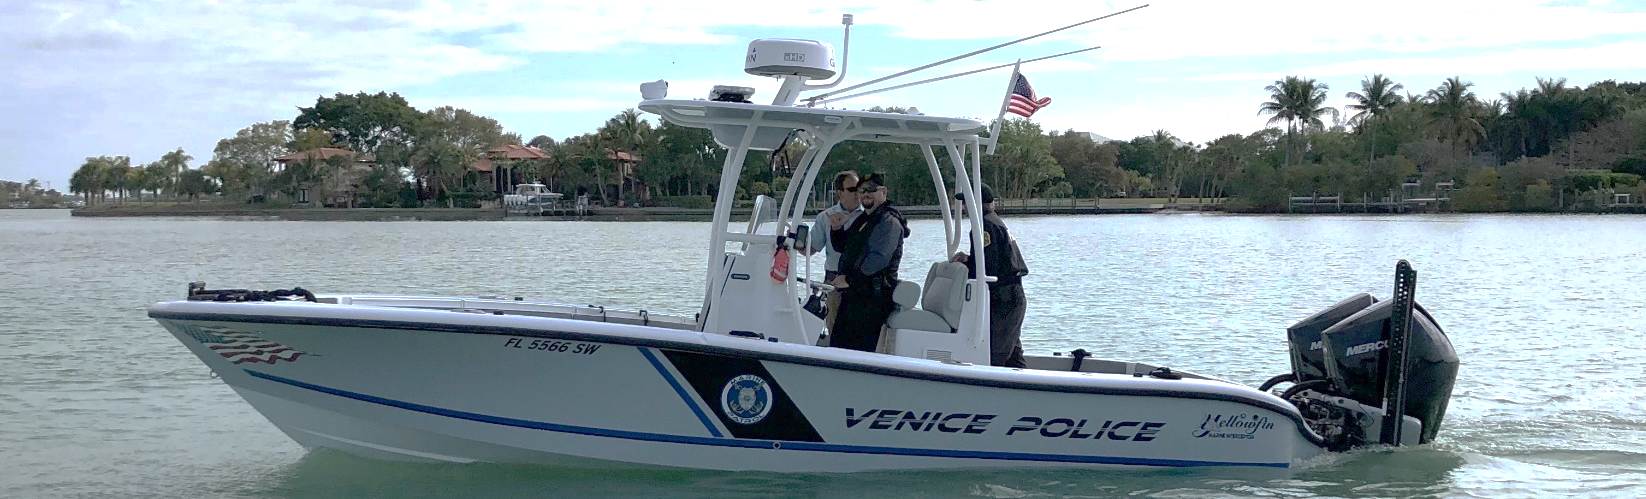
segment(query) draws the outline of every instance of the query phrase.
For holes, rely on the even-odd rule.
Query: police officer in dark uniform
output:
[[[898,270],[902,255],[903,241],[909,234],[903,215],[890,204],[883,176],[877,173],[860,180],[857,190],[863,211],[849,226],[844,224],[844,215],[832,216],[830,242],[840,254],[839,274],[833,283],[842,293],[835,331],[831,332],[830,346],[873,352],[878,344],[882,327],[894,308],[893,291],[898,281]]]
[[[996,277],[996,282],[989,282],[991,366],[1025,367],[1020,340],[1021,327],[1026,311],[1026,298],[1021,279],[1028,274],[1028,269],[1017,246],[1000,217],[996,214],[992,190],[984,184],[981,189],[982,222],[986,275]],[[971,277],[977,278],[977,269],[969,254],[962,252],[954,254],[953,261],[965,263],[971,271]],[[957,193],[956,198],[964,200],[963,193]]]

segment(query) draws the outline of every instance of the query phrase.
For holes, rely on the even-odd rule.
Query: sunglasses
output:
[[[855,189],[855,192],[862,193],[871,193],[876,192],[880,190],[881,186],[863,186]]]

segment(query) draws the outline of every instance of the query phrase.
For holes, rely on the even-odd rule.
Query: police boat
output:
[[[1141,363],[1074,356],[1027,355],[1027,368],[989,367],[988,286],[956,262],[932,262],[924,282],[898,282],[886,354],[817,346],[825,323],[803,304],[828,285],[778,271],[803,259],[795,244],[807,240],[808,196],[832,147],[853,140],[914,144],[922,150],[939,199],[965,192],[962,208],[938,207],[948,254],[980,241],[980,156],[992,145],[981,120],[832,109],[797,103],[798,94],[839,84],[830,45],[811,41],[769,38],[750,43],[745,71],[780,78],[783,86],[772,104],[749,103],[750,89],[717,87],[708,99],[667,99],[666,82],[643,84],[639,108],[681,126],[706,128],[729,153],[718,184],[701,311],[692,318],[504,297],[436,297],[208,289],[191,283],[187,300],[158,303],[148,313],[267,419],[301,445],[384,459],[444,462],[514,462],[576,467],[665,467],[796,472],[1035,467],[1296,467],[1321,454],[1368,446],[1430,443],[1440,428],[1459,363],[1451,344],[1432,316],[1413,300],[1416,274],[1401,261],[1392,298],[1380,301],[1365,293],[1342,301],[1287,328],[1293,370],[1256,388],[1214,377]],[[796,137],[810,145],[781,199],[760,197],[746,222],[733,223],[733,200],[747,153],[771,150]],[[952,185],[946,184],[934,149],[950,157]],[[548,384],[556,396],[531,396]]]

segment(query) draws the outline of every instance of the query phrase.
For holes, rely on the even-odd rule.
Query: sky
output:
[[[467,2],[455,0],[6,0],[0,6],[0,137],[0,181],[38,180],[66,192],[68,178],[89,156],[124,155],[141,165],[179,147],[204,165],[217,141],[255,123],[291,119],[322,95],[385,91],[399,93],[420,111],[450,105],[497,119],[508,132],[559,139],[595,131],[605,120],[640,102],[639,83],[669,80],[670,98],[705,98],[713,84],[755,87],[755,102],[770,103],[777,80],[743,74],[742,57],[751,39],[811,38],[842,48],[841,13],[855,14],[845,85],[849,85],[1145,4],[1149,7],[888,81],[889,86],[1089,47],[1097,50],[1022,66],[1038,94],[1054,101],[1032,118],[1047,130],[1078,130],[1121,140],[1162,130],[1198,145],[1232,133],[1247,134],[1267,126],[1256,110],[1270,95],[1263,87],[1291,74],[1328,84],[1331,105],[1343,107],[1364,78],[1381,72],[1417,96],[1458,75],[1484,100],[1537,84],[1536,78],[1563,77],[1582,87],[1601,80],[1646,81],[1646,0],[1223,1],[855,0],[815,3],[654,0],[612,2],[509,0]],[[1005,69],[833,103],[830,107],[916,106],[923,114],[994,119],[1011,71]]]

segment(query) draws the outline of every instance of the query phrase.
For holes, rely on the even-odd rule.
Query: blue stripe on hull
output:
[[[699,406],[693,401],[688,393],[680,384],[667,370],[651,351],[646,347],[636,347],[657,370],[691,409],[714,437],[724,437]]]
[[[632,440],[723,447],[773,449],[780,443],[783,450],[972,459],[1176,467],[1225,466],[1289,467],[1289,463],[1244,463],[1031,453],[903,448],[804,442],[783,442],[674,435],[567,425],[485,415],[406,402],[326,387],[247,369],[246,373],[258,378],[331,395],[397,408],[458,419],[515,427],[574,434]]]
[[[591,342],[736,357],[893,377],[973,386],[1047,392],[1225,401],[1269,411],[1292,421],[1299,436],[1319,447],[1327,447],[1325,439],[1311,430],[1302,415],[1290,404],[1254,390],[1246,394],[1116,386],[1083,386],[1041,381],[1003,380],[907,369],[872,363],[821,359],[812,357],[704,344],[695,342],[549,329],[435,323],[399,320],[355,319],[332,317],[301,317],[201,312],[181,312],[150,309],[148,316],[163,321],[197,321],[344,327],[467,334],[506,335]],[[211,302],[187,302],[194,306]],[[245,306],[249,304],[222,304],[226,306]]]

